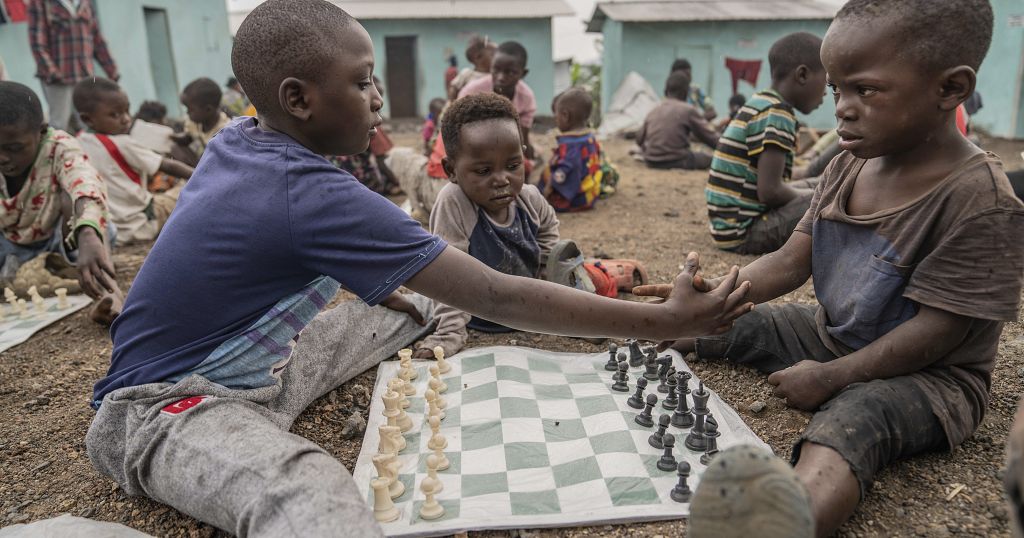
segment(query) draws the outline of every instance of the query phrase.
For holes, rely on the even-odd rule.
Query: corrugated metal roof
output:
[[[545,18],[556,16],[574,15],[575,11],[563,0],[359,0],[355,1],[331,0],[357,19],[429,19],[470,18],[493,19],[516,18]]]
[[[590,32],[600,32],[605,20],[609,19],[625,22],[674,22],[697,21],[758,20],[812,20],[833,18],[839,7],[835,4],[809,0],[656,0],[613,0],[598,3],[586,30]]]

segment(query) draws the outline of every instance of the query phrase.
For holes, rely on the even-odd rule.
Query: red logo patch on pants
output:
[[[203,395],[205,396],[193,396],[172,403],[162,408],[161,413],[172,415],[177,415],[197,406],[211,397]]]

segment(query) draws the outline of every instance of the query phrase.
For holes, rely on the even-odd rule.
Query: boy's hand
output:
[[[422,326],[427,325],[423,316],[412,303],[405,299],[401,293],[394,291],[379,304],[392,310],[409,314],[417,324]]]
[[[744,301],[750,287],[749,281],[736,286],[739,270],[735,265],[717,287],[706,292],[699,291],[694,284],[699,270],[699,256],[693,251],[687,257],[683,270],[675,280],[674,287],[668,294],[664,304],[670,314],[674,314],[686,328],[686,333],[679,336],[701,336],[725,333],[731,328],[735,319],[751,310],[754,304]],[[706,284],[702,281],[696,284],[706,289]]]
[[[772,374],[767,379],[768,383],[775,386],[774,395],[787,399],[787,405],[806,411],[814,411],[822,404],[831,398],[838,390],[838,384],[832,377],[825,363],[809,360],[803,360],[790,367]]]
[[[83,226],[77,232],[78,255],[77,264],[80,284],[87,295],[94,299],[98,299],[108,293],[114,293],[117,289],[115,278],[115,271],[106,248],[95,229],[89,226]]]

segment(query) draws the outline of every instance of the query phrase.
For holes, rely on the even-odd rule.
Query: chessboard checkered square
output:
[[[562,366],[559,362],[543,357],[538,357],[528,352],[527,355],[527,364],[528,368],[531,373],[542,372],[562,372]]]
[[[597,382],[585,382],[571,383],[570,388],[575,399],[593,397],[604,397],[611,398],[610,387],[611,386],[599,381]]]
[[[505,455],[506,467],[509,471],[530,468],[545,468],[550,466],[550,462],[547,451],[547,447],[545,443],[513,443],[505,442]]]
[[[653,450],[658,450],[648,444],[648,440],[652,434],[656,433],[658,427],[656,426],[648,429],[638,430],[631,430],[630,433],[632,436],[637,447],[649,448]],[[675,445],[677,449],[682,448],[682,445],[678,443]],[[672,433],[671,428],[665,433]],[[655,415],[655,420],[657,423],[657,415]]]
[[[516,492],[510,492],[510,499],[512,506],[512,511],[513,515],[530,515],[553,514],[559,513],[561,507],[555,490],[524,493]]]
[[[650,431],[652,428],[647,428],[636,423],[635,418],[643,410],[632,410],[628,411],[623,411],[621,414],[627,426],[630,430],[643,431]],[[656,411],[652,411],[652,417],[656,425],[658,415]]]
[[[655,504],[661,502],[658,492],[651,479],[642,477],[630,476],[604,478],[614,506]]]
[[[534,418],[511,418],[501,420],[503,440],[507,443],[516,442],[539,442],[541,443],[545,441],[544,427],[541,420]]]
[[[537,468],[533,468],[510,470],[506,473],[510,492],[533,493],[544,491],[552,491],[556,489],[554,476],[550,467]]]
[[[525,384],[529,384],[531,379],[529,371],[519,367],[500,364],[495,367],[496,379],[500,381],[512,381]]]
[[[433,521],[441,521],[460,518],[460,508],[461,502],[457,499],[445,500],[447,499],[437,499],[438,503],[444,508],[444,513],[442,517]],[[410,523],[425,522],[419,515],[420,510],[425,501],[423,499],[414,501],[410,519]]]
[[[496,472],[498,473],[474,474],[463,474],[461,478],[462,496],[467,497],[471,497],[496,493],[508,492],[508,480],[505,472]]]
[[[493,353],[484,354],[461,358],[459,364],[462,376],[481,370],[495,367],[495,358]]]
[[[507,492],[503,492],[464,498],[461,501],[461,509],[464,517],[469,517],[487,519],[504,516],[512,515],[510,494]]]
[[[632,417],[628,418],[619,412],[609,412],[583,417],[582,420],[587,435],[594,436],[603,434],[614,431],[624,432],[627,428],[626,423],[627,420],[632,421]]]
[[[632,435],[628,431],[613,430],[596,435],[590,435],[589,440],[595,454],[599,455],[603,454],[620,453],[636,453],[637,449]]]
[[[470,385],[470,387],[461,391],[462,405],[467,405],[482,401],[494,399],[498,397],[498,391],[497,382],[493,381],[476,385]]]
[[[529,374],[531,383],[535,385],[551,385],[566,386],[567,382],[566,375],[560,372],[540,371],[530,371]]]
[[[611,506],[612,502],[609,492],[603,479],[597,479],[557,488],[557,495],[562,511],[584,511],[593,510],[597,506]]]
[[[539,408],[536,400],[523,398],[501,397],[499,400],[499,405],[502,418],[508,417],[509,418],[540,418]]]
[[[485,474],[495,472],[496,469],[504,470],[506,467],[504,446],[497,445],[475,450],[464,450],[462,453],[462,471],[463,475],[470,474]]]
[[[597,454],[595,457],[602,474],[605,477],[624,477],[649,476],[642,455],[635,453],[616,452],[612,453]]]
[[[496,418],[500,417],[500,407],[498,399],[496,398],[480,401],[470,404],[463,404],[459,409],[461,413],[461,421],[463,425],[471,424],[475,424],[492,421]]]
[[[469,451],[503,444],[503,440],[501,421],[491,421],[485,423],[462,425],[462,450]]]
[[[550,443],[564,441],[586,439],[586,433],[581,419],[556,419],[544,418],[542,420],[544,431],[546,441]]]
[[[580,418],[579,412],[572,400],[538,400],[537,402],[541,417],[555,420],[576,419]]]
[[[508,380],[497,380],[498,394],[503,397],[510,397],[523,398],[531,400],[536,400],[536,393],[533,386],[528,383],[524,383]]]
[[[533,388],[538,400],[567,400],[573,397],[571,389],[566,385],[534,385]]]
[[[585,372],[568,372],[564,374],[567,382],[571,385],[575,386],[579,385],[596,384],[604,386],[604,382],[597,371],[587,371]]]
[[[608,412],[614,412],[619,410],[619,407],[612,395],[605,389],[603,394],[582,397],[577,394],[576,401],[581,417],[587,417]]]
[[[552,465],[552,470],[557,488],[561,488],[601,478],[601,470],[599,465],[595,456],[591,455],[564,463]]]
[[[553,469],[576,462],[588,459],[593,459],[594,454],[589,442],[587,439],[579,439],[575,440],[548,444],[548,456]],[[595,469],[597,469],[596,460],[593,460]],[[558,476],[556,472],[556,482]]]

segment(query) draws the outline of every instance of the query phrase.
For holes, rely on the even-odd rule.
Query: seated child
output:
[[[393,174],[386,164],[387,157],[395,146],[384,130],[384,125],[378,125],[375,133],[370,140],[369,147],[359,154],[330,156],[328,160],[341,169],[349,173],[369,189],[382,195],[396,195],[401,193]],[[382,99],[385,94],[383,83],[375,74],[372,79]]]
[[[181,147],[181,153],[176,153],[175,157],[189,165],[194,167],[202,156],[210,140],[215,135],[230,122],[230,118],[220,108],[222,93],[219,86],[211,79],[203,77],[193,81],[186,86],[181,95],[181,102],[187,112],[187,118],[184,124],[184,133],[175,136],[175,142]]]
[[[89,296],[99,300],[89,315],[100,324],[109,324],[120,311],[122,300],[109,250],[116,234],[108,219],[107,201],[102,181],[73,136],[45,125],[39,97],[30,88],[15,82],[0,82],[0,219],[0,270],[12,254],[20,264],[47,252],[60,253],[72,263],[76,262],[82,287]]]
[[[244,115],[249,108],[250,104],[238,81],[234,76],[228,78],[221,100],[221,109],[231,118]]]
[[[747,98],[744,94],[736,93],[728,100],[729,115],[718,122],[715,123],[715,128],[719,133],[724,132],[729,123],[733,120],[747,100]]]
[[[439,132],[437,129],[441,114],[446,104],[445,100],[438,98],[433,98],[429,104],[429,111],[422,128],[422,137],[424,144],[424,155],[429,156],[431,152],[431,145],[434,140],[435,134]]]
[[[717,133],[697,108],[686,102],[690,81],[684,71],[678,71],[671,74],[666,82],[665,93],[666,98],[648,113],[640,130],[637,135],[637,143],[641,149],[645,163],[651,168],[696,170],[709,168],[711,157],[705,153],[692,150],[690,140],[691,135],[710,147],[715,147],[719,138]]]
[[[93,403],[97,412],[85,441],[91,463],[131,495],[147,495],[227,532],[251,536],[337,536],[382,536],[382,530],[343,464],[317,444],[289,431],[293,421],[311,402],[413,342],[425,329],[419,310],[431,307],[424,296],[395,293],[400,285],[476,316],[521,329],[571,335],[667,339],[721,331],[751,307],[743,300],[748,286],[730,279],[712,293],[697,293],[692,284],[698,261],[694,253],[678,278],[677,291],[662,305],[615,300],[542,281],[501,274],[427,232],[390,201],[370,191],[321,156],[359,153],[367,148],[384,104],[372,81],[374,50],[370,37],[356,20],[327,0],[267,0],[253,9],[238,28],[231,53],[232,68],[259,114],[233,123],[215,137],[130,289],[124,311],[111,329],[113,348],[109,374],[95,385]],[[317,315],[343,286],[362,300],[344,302]],[[195,495],[198,482],[215,495]]]
[[[685,101],[690,104],[698,108],[703,113],[704,119],[710,122],[717,116],[717,112],[714,107],[713,101],[707,96],[699,86],[693,83],[692,67],[687,58],[675,59],[670,69],[670,77],[672,73],[681,72],[685,74],[690,83]]]
[[[819,57],[821,38],[809,33],[797,32],[780,38],[768,51],[773,87],[755,93],[741,109],[722,135],[713,157],[709,179],[705,191],[712,239],[718,248],[744,254],[760,254],[775,251],[785,243],[809,206],[813,191],[807,184],[789,183],[795,149],[797,126],[793,108],[806,114],[818,108],[823,100],[825,73]]]
[[[453,100],[457,98],[459,93],[467,84],[490,74],[492,62],[496,50],[497,44],[481,36],[473,36],[470,40],[465,52],[466,57],[472,66],[462,69],[451,82],[448,87],[448,99]]]
[[[93,166],[98,170],[107,188],[107,199],[111,222],[116,226],[118,239],[126,243],[137,241],[150,241],[156,238],[174,208],[181,187],[177,187],[155,195],[148,190],[151,178],[159,171],[185,180],[192,176],[193,168],[141,145],[128,134],[132,123],[128,97],[118,84],[108,79],[94,77],[80,82],[74,88],[73,103],[87,129],[78,135],[78,139]]]
[[[516,113],[508,99],[492,93],[484,93],[457,99],[447,110],[442,127],[446,148],[445,167],[451,182],[441,190],[430,219],[430,230],[450,245],[467,253],[494,270],[507,274],[542,279],[615,298],[619,288],[632,289],[634,269],[646,281],[646,271],[634,260],[605,260],[595,264],[585,262],[575,243],[559,239],[559,222],[553,210],[534,185],[525,185],[524,158]],[[433,311],[438,323],[435,332],[418,344],[415,356],[429,359],[435,346],[441,346],[448,356],[462,350],[468,336],[466,327],[488,332],[506,332],[510,330],[502,325],[474,317],[451,306],[438,303]],[[612,277],[622,267],[628,267],[628,275],[623,280]]]
[[[134,117],[136,120],[140,120],[159,125],[169,126],[167,119],[167,107],[159,101],[148,100],[141,103]]]
[[[603,192],[612,193],[618,180],[618,172],[605,159],[595,135],[587,126],[594,103],[589,93],[578,87],[573,87],[556,97],[553,107],[557,126],[560,132],[556,139],[558,145],[548,165],[544,170],[539,187],[550,204],[558,211],[577,211],[590,209]]]
[[[704,476],[692,502],[688,529],[693,536],[756,535],[765,537],[831,535],[852,515],[883,467],[921,453],[953,449],[973,434],[985,414],[1003,323],[1017,319],[1024,273],[1024,247],[1018,237],[1024,224],[1024,205],[1014,197],[998,158],[977,148],[955,129],[954,109],[970,95],[993,34],[993,12],[988,0],[850,0],[837,14],[820,49],[834,98],[843,153],[828,167],[807,213],[783,249],[749,264],[740,273],[751,282],[754,301],[765,302],[799,288],[811,275],[819,306],[792,303],[760,305],[726,334],[677,343],[703,359],[725,358],[771,374],[767,381],[790,406],[815,413],[791,452],[796,475],[769,457],[745,460],[742,477],[736,471],[737,458],[720,453]],[[755,476],[772,488],[760,488],[749,477]],[[983,286],[963,285],[983,277]]]

